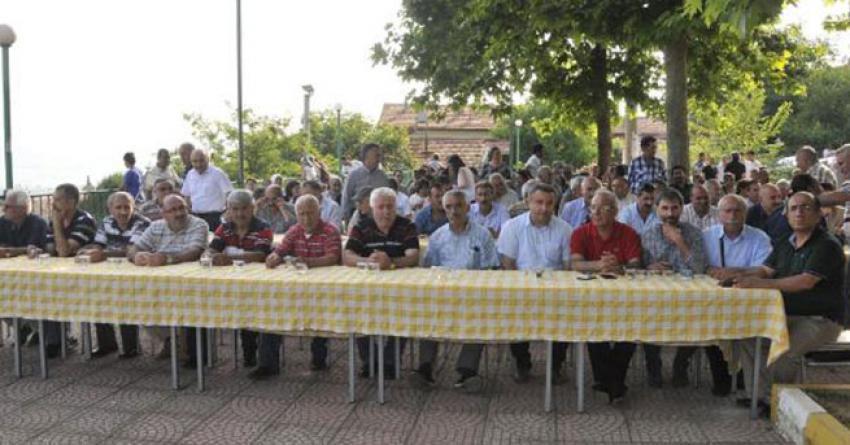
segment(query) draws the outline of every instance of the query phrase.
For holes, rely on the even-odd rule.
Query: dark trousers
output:
[[[394,370],[395,356],[395,337],[384,336],[384,363],[385,371]],[[369,365],[369,342],[372,337],[361,337],[357,339],[359,356],[364,369],[367,369]],[[399,350],[400,354],[403,353],[406,342],[406,338],[402,337],[399,338],[400,346]],[[374,357],[374,363],[377,370],[377,359],[378,355],[376,350]]]
[[[196,328],[191,327],[183,329],[187,344],[188,362],[193,363],[197,361],[196,334]],[[201,329],[202,359],[206,363],[208,351],[206,339],[207,339],[207,329]]]
[[[728,364],[725,360],[721,351],[718,346],[710,346],[703,348],[708,359],[713,381],[716,387],[719,384],[728,384],[731,380],[731,376],[728,369]],[[674,371],[686,372],[689,366],[692,355],[697,351],[698,347],[679,347],[676,356],[674,363]]]
[[[527,342],[510,343],[510,351],[516,362],[517,369],[528,370],[531,368],[530,343]],[[560,370],[566,358],[566,352],[569,345],[568,343],[560,342],[553,342],[553,358],[552,356],[553,371],[557,374]]]
[[[202,219],[207,222],[210,231],[215,231],[218,226],[222,224],[222,220],[221,219],[223,212],[206,212],[202,213],[192,213],[193,215]]]
[[[656,375],[660,378],[662,365],[660,354],[661,350],[660,346],[648,343],[644,343],[643,346],[645,358],[647,375],[651,376]]]
[[[112,324],[97,323],[95,326],[95,332],[98,348],[106,351],[118,349],[115,337],[115,332]],[[125,353],[137,352],[138,346],[138,327],[131,325],[119,325],[122,341],[122,347]]]
[[[42,341],[46,341],[46,346],[60,346],[61,342],[61,326],[60,322],[53,321],[49,321],[45,320],[44,325],[44,333],[45,339],[42,339]]]
[[[280,346],[283,338],[280,335],[268,333],[261,333],[259,340],[260,345],[259,352],[259,366],[273,370],[279,370],[280,366]],[[313,364],[326,364],[328,349],[327,345],[328,341],[325,337],[314,337],[311,342],[311,352]]]
[[[242,345],[243,356],[247,358],[252,358],[256,359],[258,347],[258,341],[260,334],[255,331],[244,330],[240,330],[240,337]]]
[[[606,342],[594,343],[596,342],[587,344],[594,380],[597,384],[601,384],[611,389],[622,388],[624,385],[630,361],[636,349],[636,344],[627,342]]]

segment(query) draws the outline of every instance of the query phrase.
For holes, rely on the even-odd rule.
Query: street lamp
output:
[[[6,190],[13,189],[12,161],[11,142],[11,126],[10,103],[9,49],[16,39],[16,35],[11,27],[4,24],[0,24],[0,47],[2,47],[3,73],[4,117],[5,164],[6,178]]]
[[[313,93],[314,93],[314,89],[312,85],[308,84],[302,86],[304,93],[304,114],[302,123],[306,138],[306,143],[304,151],[305,153],[305,160],[308,153],[309,147],[311,139],[310,132],[310,123],[309,119],[310,107],[310,99]]]
[[[244,141],[243,118],[242,83],[242,49],[241,26],[241,0],[236,0],[236,17],[237,21],[236,26],[237,38],[237,123],[239,164],[238,179],[238,183],[240,187],[244,186]]]
[[[344,177],[343,176],[343,159],[342,161],[343,153],[342,154],[343,149],[341,137],[341,117],[342,105],[338,103],[334,106],[336,113],[336,132],[335,137],[336,141],[336,153],[339,165],[340,173],[340,178]]]
[[[517,119],[514,121],[515,129],[515,135],[516,139],[515,148],[515,162],[520,162],[520,154],[521,134],[521,130],[523,123],[522,119]]]

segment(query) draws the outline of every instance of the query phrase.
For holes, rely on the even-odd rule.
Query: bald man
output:
[[[233,187],[226,173],[214,166],[210,165],[208,156],[204,151],[196,149],[191,154],[192,169],[187,174],[181,192],[183,196],[187,197],[192,214],[204,220],[212,231],[222,223],[221,216],[226,207],[226,198],[228,193],[232,191]]]
[[[583,179],[581,186],[581,198],[568,202],[564,207],[560,217],[565,221],[575,228],[579,227],[590,220],[590,204],[596,191],[601,188],[601,182],[592,175]]]

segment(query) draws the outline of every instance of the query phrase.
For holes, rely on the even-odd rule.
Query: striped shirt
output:
[[[94,243],[108,250],[121,250],[125,249],[136,242],[151,223],[149,219],[137,213],[133,213],[130,218],[127,229],[121,229],[114,217],[110,216],[106,216],[102,221],[98,229],[94,239]]]
[[[301,258],[314,258],[333,255],[339,256],[341,252],[341,238],[338,229],[333,225],[321,219],[317,228],[312,234],[308,234],[305,229],[301,224],[297,224],[289,229],[286,234],[280,245],[275,249],[275,253],[279,256],[295,256]]]
[[[228,249],[237,251],[234,253],[255,252],[261,252],[267,255],[271,250],[272,241],[274,235],[271,228],[268,223],[257,218],[253,217],[249,224],[248,231],[246,235],[240,238],[236,231],[236,227],[234,223],[230,222],[226,222],[222,224],[215,230],[213,239],[209,245],[210,249],[220,252],[226,252]]]
[[[66,239],[76,241],[81,246],[87,245],[93,242],[96,232],[96,222],[92,215],[85,211],[77,209],[71,219],[71,224],[63,230]],[[49,222],[47,237],[47,245],[49,251],[55,251],[55,239],[52,217]]]

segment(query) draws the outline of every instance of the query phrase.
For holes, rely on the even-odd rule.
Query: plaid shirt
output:
[[[632,160],[629,169],[629,173],[628,180],[631,192],[637,195],[644,184],[650,183],[654,180],[659,179],[666,182],[666,172],[664,162],[659,158],[654,158],[648,162],[642,155]]]
[[[341,252],[341,241],[340,234],[337,228],[328,222],[320,221],[317,230],[313,233],[308,235],[305,229],[301,224],[297,224],[289,229],[286,234],[280,245],[275,249],[275,253],[279,256],[293,255],[302,258],[313,258],[331,255],[339,256]]]
[[[662,223],[658,222],[644,231],[641,236],[641,244],[643,248],[643,254],[642,258],[644,266],[663,261],[669,263],[675,271],[687,268],[697,274],[705,273],[708,261],[704,245],[702,232],[693,225],[683,222],[679,223],[684,241],[691,249],[690,256],[684,259],[676,246],[665,238],[662,232]]]
[[[274,235],[270,226],[265,222],[255,217],[253,217],[249,224],[248,232],[244,237],[240,238],[236,231],[235,223],[230,222],[226,222],[222,224],[215,230],[213,239],[208,246],[215,251],[222,252],[228,247],[240,249],[246,252],[261,252],[267,255],[271,250],[271,246]]]
[[[202,219],[188,214],[189,223],[181,232],[173,232],[168,226],[164,219],[152,222],[135,244],[136,248],[140,251],[161,253],[169,255],[182,253],[190,249],[202,249],[206,248],[209,231],[207,223]]]

